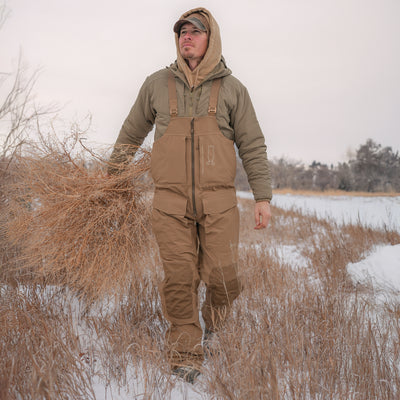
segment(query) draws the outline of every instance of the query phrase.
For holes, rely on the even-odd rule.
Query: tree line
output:
[[[284,158],[270,160],[271,173],[273,189],[288,188],[296,190],[314,190],[319,191],[332,190],[378,192],[400,192],[400,156],[398,151],[393,151],[391,147],[384,147],[369,138],[364,144],[360,145],[355,154],[349,161],[330,166],[315,160],[308,166],[299,161],[291,161]],[[236,182],[238,189],[245,190],[249,188],[243,169],[239,163]]]

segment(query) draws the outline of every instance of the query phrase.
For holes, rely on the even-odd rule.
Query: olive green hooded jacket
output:
[[[207,115],[212,79],[223,78],[219,94],[216,118],[222,134],[235,142],[256,201],[270,200],[272,196],[269,167],[266,152],[265,140],[261,130],[250,98],[247,90],[232,74],[221,54],[221,40],[218,26],[210,12],[203,8],[196,8],[182,15],[182,19],[195,12],[200,12],[208,19],[210,28],[208,49],[201,63],[192,72],[180,54],[178,43],[178,35],[175,34],[177,49],[177,61],[166,68],[156,72],[146,79],[131,110],[122,127],[110,159],[111,163],[119,164],[127,161],[129,154],[121,149],[123,145],[129,145],[140,146],[155,124],[155,141],[162,137],[170,121],[168,89],[168,74],[170,70],[175,76],[178,101],[178,116],[191,116],[195,117]],[[109,172],[114,172],[112,166]]]

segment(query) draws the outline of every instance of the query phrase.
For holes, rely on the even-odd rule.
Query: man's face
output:
[[[202,31],[190,23],[185,23],[181,28],[179,38],[179,46],[180,52],[182,56],[185,60],[197,60],[199,63],[204,56],[207,50],[208,44],[208,36],[207,32]]]

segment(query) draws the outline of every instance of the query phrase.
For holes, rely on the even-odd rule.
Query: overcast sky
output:
[[[41,66],[42,70],[35,92],[40,103],[56,102],[63,108],[59,115],[66,121],[78,120],[90,113],[93,119],[89,137],[92,142],[113,144],[146,76],[172,63],[176,58],[172,26],[182,13],[191,8],[202,6],[210,9],[220,26],[224,56],[233,73],[248,88],[267,142],[269,158],[285,157],[309,163],[314,160],[333,164],[347,160],[347,153],[371,138],[384,145],[400,151],[400,0],[229,0],[223,1],[137,0],[7,0],[6,4],[11,13],[0,32],[0,72],[11,72],[17,63],[19,50],[32,71]]]

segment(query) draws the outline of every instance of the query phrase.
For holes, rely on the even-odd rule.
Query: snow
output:
[[[140,377],[136,377],[136,382],[131,382],[131,387],[135,388],[134,393],[130,392],[128,387],[124,387],[120,388],[116,387],[112,384],[106,385],[98,378],[94,379],[93,388],[96,400],[122,400],[133,399],[144,400],[149,398],[149,392],[146,393],[145,386],[141,383],[145,380]],[[175,400],[187,399],[194,400],[201,400],[206,398],[200,394],[201,390],[199,387],[201,385],[201,381],[192,385],[184,382],[178,378],[172,378],[175,379],[174,386],[168,399]],[[152,393],[151,399],[158,400],[166,400],[164,393]],[[132,376],[136,376],[133,373]]]
[[[293,209],[307,215],[314,215],[321,219],[333,219],[339,223],[353,223],[378,229],[383,228],[400,232],[400,196],[391,197],[383,196],[368,197],[354,196],[315,196],[284,194],[274,194],[271,204],[284,210]],[[390,291],[400,291],[400,245],[375,247],[361,262],[348,265],[348,270],[355,282],[361,283],[370,282],[375,288],[386,289]],[[306,260],[302,259],[296,246],[281,246],[278,250],[281,260],[294,263],[296,267],[306,264]],[[253,195],[249,192],[240,192],[236,192],[239,198],[253,199]]]
[[[270,254],[272,254],[283,263],[290,265],[294,269],[298,270],[307,266],[309,261],[302,255],[300,250],[297,246],[293,245],[278,245],[271,248],[270,247],[266,248],[263,244],[257,243],[249,247],[254,248],[258,255],[264,251],[266,251]],[[243,247],[239,244],[239,248]]]
[[[381,228],[386,227],[391,230],[396,230],[400,232],[400,196],[393,197],[381,196],[372,197],[350,196],[312,196],[288,194],[274,194],[271,204],[280,208],[286,209],[294,209],[304,214],[315,215],[319,218],[333,218],[339,223],[360,223],[365,226],[369,226],[375,228]],[[246,198],[253,199],[253,195],[249,192],[242,192],[238,191],[237,195],[242,198]]]
[[[275,250],[278,257],[283,262],[288,264],[294,269],[298,269],[303,268],[307,266],[309,262],[307,258],[303,257],[298,247],[294,245],[281,245],[283,246],[278,246]]]
[[[326,218],[333,219],[340,223],[358,223],[375,228],[386,228],[400,232],[400,196],[394,197],[379,196],[375,197],[347,196],[312,196],[285,194],[275,194],[272,201],[272,205],[285,209],[296,209],[303,214],[314,215],[322,219]],[[374,288],[390,292],[400,291],[400,244],[392,246],[387,244],[375,248],[360,262],[348,264],[347,269],[355,283],[371,283]],[[296,252],[296,248],[286,246],[281,248],[282,254],[281,258],[289,260],[294,259],[303,264],[304,263]],[[244,198],[253,198],[252,194],[247,192],[238,192],[238,196]]]
[[[293,209],[307,215],[314,215],[321,219],[333,219],[339,223],[357,223],[374,228],[385,228],[400,232],[400,196],[393,197],[379,196],[372,197],[350,196],[315,196],[284,194],[274,194],[271,204],[277,207],[285,209]],[[348,271],[355,283],[362,283],[369,282],[377,289],[389,291],[400,291],[400,245],[385,245],[374,248],[370,253],[365,255],[365,259],[353,264],[348,264]],[[302,259],[295,246],[282,246],[277,250],[281,259],[290,262],[295,262],[296,266],[306,265],[306,260]],[[253,195],[249,192],[239,192],[237,194],[240,198],[253,199]]]
[[[354,282],[364,283],[369,282],[375,287],[378,288],[388,289],[392,291],[400,291],[400,244],[392,246],[380,246],[374,249],[374,251],[363,260],[359,262],[347,264],[348,271],[351,275]]]

